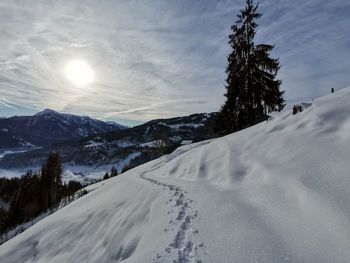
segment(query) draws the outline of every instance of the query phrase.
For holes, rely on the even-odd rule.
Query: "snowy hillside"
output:
[[[0,262],[140,262],[200,262],[217,263],[234,262],[306,262],[311,263],[350,262],[350,254],[350,89],[346,89],[317,100],[304,111],[293,116],[288,112],[281,113],[272,120],[231,135],[221,138],[183,146],[171,154],[131,170],[119,176],[89,187],[90,193],[40,222],[13,239],[0,246]]]

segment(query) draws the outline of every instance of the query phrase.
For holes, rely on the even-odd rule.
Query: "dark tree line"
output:
[[[110,179],[108,178],[114,177],[118,175],[118,171],[117,170],[113,165],[110,172],[110,175],[107,171],[105,174],[103,178],[103,180]]]
[[[64,198],[70,198],[77,191],[83,187],[79,182],[74,182],[72,181],[67,184],[63,184],[61,179],[62,171],[61,159],[58,153],[53,153],[48,156],[46,163],[43,166],[40,173],[29,171],[25,175],[20,178],[14,178],[10,179],[4,178],[0,178],[0,200],[3,204],[0,208],[0,234],[22,223],[32,220],[40,214],[56,207],[57,207]]]
[[[226,83],[226,101],[218,115],[215,127],[216,131],[223,135],[242,129],[267,119],[270,112],[282,110],[285,105],[283,97],[284,92],[280,90],[281,81],[275,78],[280,67],[279,60],[270,58],[270,52],[273,50],[274,46],[266,44],[255,44],[254,40],[257,26],[256,20],[260,18],[262,14],[258,12],[258,5],[254,5],[252,0],[246,0],[246,6],[239,14],[235,24],[231,28],[231,33],[229,36],[229,44],[232,48],[232,52],[228,57],[228,65],[226,70],[227,76]]]

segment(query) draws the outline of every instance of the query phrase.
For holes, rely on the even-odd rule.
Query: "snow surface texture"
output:
[[[231,262],[255,262],[278,263],[284,262],[331,263],[350,263],[350,88],[314,101],[308,108],[294,116],[289,112],[282,113],[270,121],[222,138],[183,146],[171,154],[131,170],[121,175],[88,187],[92,192],[44,219],[14,238],[0,246],[0,262],[12,263],[23,262],[151,262],[155,263],[172,262],[220,263]]]
[[[73,197],[66,198],[62,200],[61,201],[58,207],[51,210],[45,212],[39,215],[35,218],[31,220],[16,226],[16,227],[1,235],[0,238],[0,244],[1,244],[21,233],[44,218],[60,209],[64,208],[63,207],[84,195],[86,194],[81,191],[77,191],[74,195]],[[9,208],[9,204],[5,204],[4,210]],[[1,201],[0,200],[0,209],[2,205]]]

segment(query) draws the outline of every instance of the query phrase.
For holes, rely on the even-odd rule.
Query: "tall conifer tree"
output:
[[[44,210],[48,208],[52,208],[57,205],[60,200],[60,196],[58,196],[59,189],[62,185],[61,177],[63,169],[62,167],[60,155],[57,153],[51,153],[48,157],[46,163],[42,167],[41,176],[42,198],[41,196],[42,204],[42,209]]]
[[[227,76],[226,83],[226,101],[218,115],[216,123],[216,131],[222,134],[227,134],[252,125],[267,118],[269,113],[273,111],[280,111],[284,106],[283,92],[280,89],[281,81],[275,78],[280,67],[278,59],[270,58],[270,52],[275,46],[264,44],[255,45],[254,41],[257,25],[256,20],[263,15],[257,12],[258,5],[254,5],[253,0],[246,0],[246,5],[244,9],[240,11],[237,21],[231,28],[231,33],[229,36],[229,43],[232,49],[232,53],[228,57],[228,65],[226,70]]]

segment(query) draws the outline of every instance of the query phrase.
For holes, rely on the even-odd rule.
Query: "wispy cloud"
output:
[[[0,49],[0,97],[22,106],[23,113],[29,109],[40,110],[47,107],[107,119],[123,120],[127,119],[143,121],[155,118],[176,116],[197,112],[216,111],[223,101],[226,60],[228,51],[227,40],[229,29],[244,1],[221,0],[185,1],[158,0],[154,1],[92,0],[82,1],[76,0],[38,1],[0,0]],[[280,58],[282,65],[280,74],[288,101],[316,97],[326,93],[329,89],[349,86],[350,44],[349,25],[350,2],[337,0],[329,1],[322,0],[270,1],[261,1],[261,11],[265,14],[260,23],[257,41],[277,44],[273,55]],[[63,74],[64,65],[69,61],[76,58],[88,61],[96,72],[96,82],[85,89],[77,88],[67,81]],[[0,115],[10,115],[13,111],[0,103]]]

